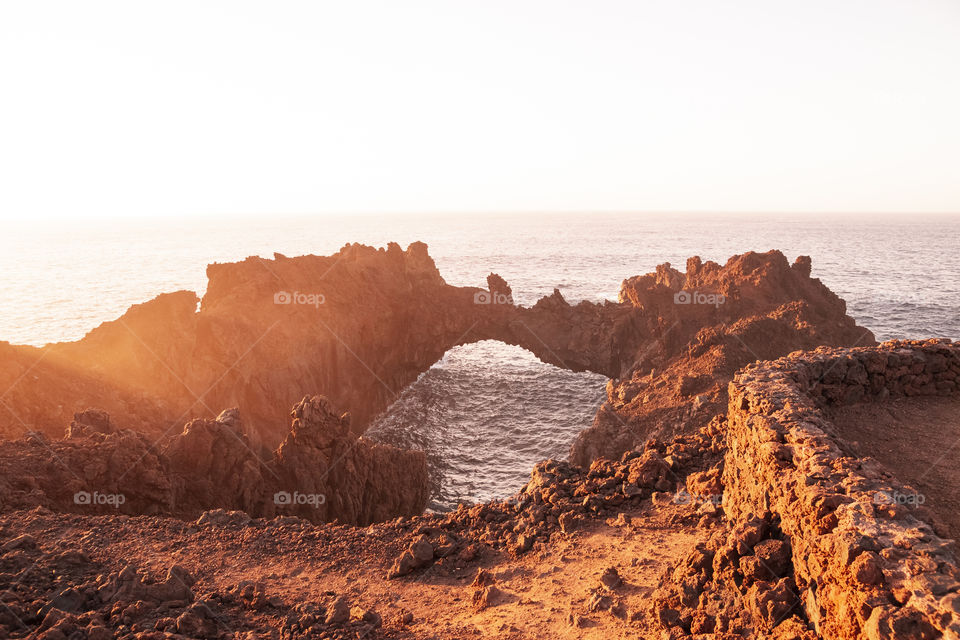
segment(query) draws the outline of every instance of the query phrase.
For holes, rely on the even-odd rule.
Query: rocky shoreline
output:
[[[403,390],[454,346],[489,339],[523,347],[545,362],[574,371],[590,371],[610,377],[607,403],[575,444],[571,459],[582,466],[601,455],[614,458],[655,434],[674,434],[678,424],[702,426],[724,408],[726,383],[737,369],[759,358],[776,358],[798,349],[875,344],[874,336],[846,315],[845,303],[810,275],[810,258],[800,257],[792,266],[779,251],[735,255],[723,265],[691,257],[685,274],[664,263],[653,273],[624,280],[617,302],[567,304],[558,290],[529,308],[513,305],[511,287],[495,273],[489,276],[486,288],[446,285],[423,243],[412,243],[405,251],[394,243],[383,249],[349,244],[332,256],[251,258],[239,263],[209,265],[207,291],[202,300],[185,291],[161,295],[94,329],[80,341],[37,348],[0,343],[0,386],[10,389],[4,401],[11,410],[0,415],[0,433],[11,439],[31,429],[58,438],[76,411],[94,407],[109,413],[117,425],[157,437],[193,418],[214,419],[223,409],[237,407],[247,425],[250,442],[262,457],[269,456],[290,430],[287,410],[306,395],[323,395],[351,416],[351,428],[359,434]]]
[[[4,425],[13,438],[0,444],[0,632],[16,638],[357,638],[580,637],[837,639],[958,637],[960,574],[951,544],[935,535],[922,512],[876,508],[869,489],[902,487],[870,461],[852,457],[822,408],[894,395],[955,396],[960,352],[950,341],[877,343],[846,314],[845,304],[811,275],[808,257],[790,264],[780,252],[736,255],[723,265],[691,258],[684,273],[662,264],[656,272],[624,281],[618,303],[569,305],[557,292],[528,308],[512,305],[510,286],[493,273],[484,289],[445,284],[422,244],[405,250],[348,245],[336,256],[262,259],[209,267],[210,287],[198,312],[184,293],[146,303],[74,343],[40,349],[0,347],[0,377],[14,386],[7,402],[28,419]],[[572,447],[570,460],[538,463],[525,487],[508,500],[463,506],[449,513],[421,515],[428,496],[424,454],[372,443],[359,435],[377,410],[453,345],[491,338],[524,347],[548,363],[608,375],[607,402]],[[325,302],[303,309],[271,301],[278,284],[300,293],[330,274]],[[197,413],[177,435],[164,435],[179,413]],[[63,438],[54,438],[57,421],[70,409],[76,413]],[[283,401],[294,410],[279,427],[276,407]],[[156,354],[175,364],[161,371]],[[210,406],[236,406],[212,416]]]

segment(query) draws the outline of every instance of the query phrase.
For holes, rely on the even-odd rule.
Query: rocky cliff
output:
[[[201,301],[190,291],[162,295],[97,328],[80,341],[37,348],[0,345],[0,388],[8,388],[0,415],[0,430],[10,437],[31,429],[56,435],[74,412],[93,406],[107,410],[118,423],[156,437],[192,418],[213,419],[221,407],[240,407],[254,448],[268,453],[288,435],[286,409],[305,395],[321,393],[354,416],[350,428],[359,434],[406,387],[456,345],[490,338],[522,347],[549,363],[576,371],[590,370],[610,377],[607,402],[573,447],[572,461],[584,465],[601,456],[614,458],[654,434],[696,430],[724,409],[727,383],[739,366],[820,345],[871,345],[874,337],[846,315],[845,303],[810,275],[810,258],[800,257],[792,266],[780,252],[738,254],[722,265],[690,258],[685,274],[664,263],[655,272],[623,281],[618,302],[568,304],[558,291],[528,308],[513,305],[509,284],[492,273],[485,289],[446,285],[422,242],[403,250],[394,243],[383,249],[351,244],[332,256],[251,258],[239,263],[210,265],[208,290]]]
[[[0,428],[9,438],[30,429],[57,435],[73,413],[93,405],[109,412],[119,424],[158,436],[192,417],[214,418],[221,407],[238,406],[249,426],[253,445],[272,450],[287,434],[286,409],[305,395],[322,393],[353,414],[353,429],[358,432],[449,348],[465,340],[476,315],[488,307],[473,304],[479,288],[453,288],[444,282],[422,243],[414,243],[405,251],[394,243],[383,249],[349,244],[335,255],[288,258],[278,254],[272,261],[253,257],[238,263],[209,265],[209,286],[199,306],[195,293],[183,291],[159,296],[96,328],[80,341],[38,348],[0,345],[0,388],[11,388],[2,401],[9,408],[0,415]]]
[[[664,263],[653,273],[626,280],[621,287],[620,302],[631,309],[631,320],[620,320],[617,342],[631,347],[613,357],[618,370],[607,386],[607,400],[597,414],[592,426],[580,434],[572,449],[571,460],[582,465],[599,457],[615,458],[650,437],[696,431],[726,409],[728,383],[738,369],[754,361],[779,357],[794,351],[824,346],[875,345],[874,335],[847,315],[845,302],[810,275],[811,259],[801,256],[791,265],[779,251],[734,255],[723,265],[690,257],[685,274]]]

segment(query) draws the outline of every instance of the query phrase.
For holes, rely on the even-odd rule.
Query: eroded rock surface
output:
[[[78,413],[64,439],[52,440],[34,432],[14,441],[0,442],[0,507],[4,510],[42,506],[56,510],[88,513],[161,514],[194,519],[206,510],[241,511],[255,517],[296,516],[314,522],[339,521],[359,525],[423,512],[428,496],[425,455],[421,452],[402,450],[360,438],[349,429],[349,414],[338,412],[324,396],[304,397],[292,410],[293,430],[272,457],[263,460],[251,446],[237,409],[226,410],[214,419],[193,419],[177,435],[153,438],[142,433],[114,427],[108,415],[100,410]]]
[[[510,285],[492,273],[485,288],[446,285],[423,243],[413,243],[405,250],[392,243],[385,249],[349,244],[332,256],[256,258],[208,267],[209,284],[198,311],[196,294],[185,291],[162,295],[93,330],[83,340],[36,349],[0,343],[0,388],[8,388],[0,415],[0,432],[14,437],[32,429],[55,437],[76,411],[95,406],[108,412],[116,423],[157,437],[192,417],[213,419],[221,407],[238,407],[252,429],[247,438],[266,457],[287,435],[286,409],[305,395],[321,393],[352,414],[351,429],[359,434],[403,390],[454,346],[488,338],[527,348],[545,362],[576,371],[593,371],[610,377],[607,402],[573,448],[572,461],[585,466],[598,457],[617,458],[652,435],[695,431],[724,409],[727,383],[739,367],[761,358],[775,358],[794,350],[825,345],[873,344],[873,336],[845,314],[845,303],[810,275],[810,258],[799,257],[792,267],[778,251],[737,255],[721,265],[691,257],[685,274],[664,263],[653,273],[624,280],[618,302],[568,304],[557,291],[528,308],[513,305]]]
[[[619,300],[631,309],[631,326],[644,337],[624,340],[625,327],[612,342],[633,345],[617,359],[618,369],[607,386],[607,400],[597,414],[592,426],[578,436],[571,453],[571,460],[581,465],[599,457],[616,457],[652,436],[665,436],[702,427],[727,407],[727,384],[737,370],[753,361],[776,358],[797,350],[828,346],[874,345],[875,337],[846,314],[846,303],[810,274],[811,260],[803,255],[791,265],[779,251],[748,253],[732,257],[723,265],[690,257],[685,274],[665,263],[654,273],[624,280]]]

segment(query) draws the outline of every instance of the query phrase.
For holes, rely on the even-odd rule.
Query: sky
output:
[[[128,2],[22,0],[0,2],[0,219],[380,212],[685,211],[806,212],[959,212],[960,204],[960,4],[956,0],[648,1],[490,0],[477,1]]]

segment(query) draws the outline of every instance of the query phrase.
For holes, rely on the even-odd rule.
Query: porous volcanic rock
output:
[[[423,512],[428,496],[425,454],[399,449],[360,438],[349,429],[349,414],[337,411],[326,397],[315,396],[302,399],[292,410],[293,426],[287,439],[270,459],[261,459],[250,443],[237,409],[224,410],[215,420],[196,418],[185,425],[181,433],[156,439],[129,429],[113,429],[109,416],[101,411],[79,412],[62,440],[51,440],[36,432],[0,444],[0,510],[36,507],[83,513],[161,514],[194,519],[207,510],[242,511],[254,517],[295,516],[314,522],[338,521],[360,525]],[[85,425],[94,421],[100,430]]]
[[[727,452],[722,478],[725,489],[724,509],[735,523],[751,521],[758,515],[775,522],[790,542],[794,584],[802,600],[806,616],[820,635],[834,640],[960,638],[960,609],[956,605],[960,588],[960,574],[953,541],[937,536],[924,509],[888,499],[893,495],[916,495],[875,460],[849,456],[825,410],[830,407],[893,397],[935,398],[956,395],[960,364],[960,347],[944,338],[924,341],[893,341],[871,348],[823,348],[745,367],[731,383],[727,419]],[[764,549],[765,558],[780,567],[779,549]],[[759,568],[741,564],[740,570]]]

